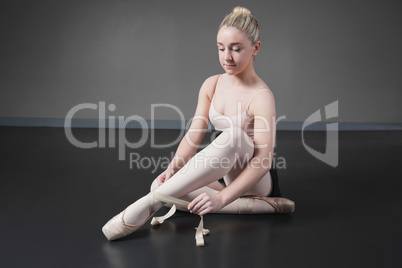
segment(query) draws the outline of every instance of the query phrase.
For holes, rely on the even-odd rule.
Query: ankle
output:
[[[123,220],[125,224],[131,225],[135,225],[142,224],[153,214],[163,206],[162,202],[158,201],[153,198],[153,192],[150,193],[139,199],[135,202],[126,208],[126,210],[123,216]]]
[[[153,193],[154,192],[150,192],[143,198],[147,198],[148,199],[148,203],[149,211],[150,214],[157,211],[164,205],[163,202],[160,201],[154,198]]]

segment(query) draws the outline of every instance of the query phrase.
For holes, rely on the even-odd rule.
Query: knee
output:
[[[241,139],[239,140],[244,140],[247,135],[244,131],[244,130],[238,127],[234,127],[233,130],[233,139],[237,140]]]
[[[230,140],[237,140],[242,137],[245,133],[241,128],[237,127],[228,127],[230,128],[226,128],[223,132],[227,135],[228,135]]]
[[[154,178],[154,180],[151,185],[150,188],[150,190],[151,192],[155,190],[159,187],[159,185],[156,178],[155,180]]]
[[[243,142],[248,144],[253,147],[254,147],[254,143],[244,130],[239,127],[232,127],[225,130],[226,132],[227,130],[230,137],[230,138],[233,142],[237,142],[240,141],[242,145],[243,143]]]

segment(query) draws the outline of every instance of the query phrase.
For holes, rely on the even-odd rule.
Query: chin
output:
[[[229,75],[234,75],[238,73],[238,70],[229,69],[225,69],[226,73]]]
[[[222,66],[223,69],[227,72],[236,72],[237,70],[237,68],[227,68],[226,66]]]

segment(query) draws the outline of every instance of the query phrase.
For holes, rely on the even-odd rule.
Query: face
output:
[[[260,45],[259,40],[254,46],[252,43],[243,32],[234,27],[222,27],[219,31],[217,35],[217,43],[219,54],[219,60],[221,65],[225,71],[229,74],[237,74],[253,66],[253,58],[258,52]]]

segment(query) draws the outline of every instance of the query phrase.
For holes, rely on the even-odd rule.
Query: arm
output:
[[[217,81],[218,75],[210,77],[206,79],[200,89],[198,97],[198,102],[194,117],[191,124],[189,129],[181,141],[175,155],[170,163],[168,168],[169,168],[175,173],[179,170],[196,154],[197,150],[204,138],[209,122],[209,109],[211,101],[208,95],[215,87]]]

